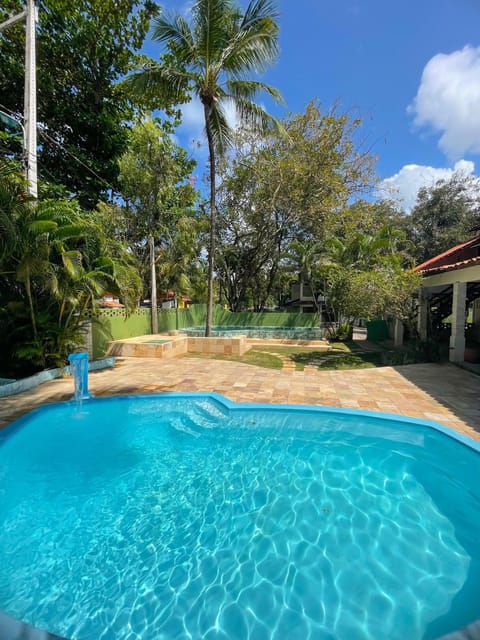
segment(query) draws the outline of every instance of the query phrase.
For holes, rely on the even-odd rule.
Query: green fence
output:
[[[96,312],[92,317],[92,335],[93,357],[96,358],[102,357],[105,353],[109,342],[115,340],[143,335],[150,333],[150,313],[149,309],[140,308],[127,317],[122,309],[103,309]]]
[[[151,334],[150,308],[139,308],[127,317],[123,309],[106,309],[98,310],[92,317],[92,331],[93,353],[94,358],[102,357],[106,351],[108,342],[116,340]],[[261,313],[249,312],[233,313],[216,304],[213,309],[213,325],[225,326],[292,327],[312,327],[319,326],[319,319],[317,314],[282,312],[265,312]],[[197,326],[204,326],[206,319],[206,305],[202,304],[193,305],[188,309],[159,309],[158,314],[158,320],[159,332],[163,332]]]
[[[386,321],[382,319],[378,319],[374,320],[370,320],[366,322],[367,335],[367,339],[373,341],[383,341],[389,339],[389,334],[388,325]]]
[[[275,312],[242,312],[234,313],[224,309],[219,306],[215,306],[213,316],[213,325],[228,326],[283,327],[319,327],[319,318],[317,314],[307,313]]]

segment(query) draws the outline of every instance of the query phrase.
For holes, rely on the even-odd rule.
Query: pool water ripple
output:
[[[268,424],[262,412],[230,413],[205,400],[190,401],[186,410],[179,399],[121,402],[118,409],[106,403],[95,405],[95,424],[88,409],[82,419],[71,420],[63,407],[47,418],[42,414],[0,445],[0,457],[3,469],[0,493],[1,539],[0,608],[38,626],[77,640],[247,639],[256,640],[290,639],[413,640],[429,637],[429,624],[445,615],[462,589],[473,566],[478,572],[480,549],[464,549],[453,524],[419,474],[413,445],[407,443],[405,451],[388,439],[359,435],[359,427],[342,429],[331,416],[318,427],[320,417],[279,414]],[[435,481],[446,483],[460,501],[462,483],[450,485],[444,474]],[[479,495],[470,495],[479,507]]]

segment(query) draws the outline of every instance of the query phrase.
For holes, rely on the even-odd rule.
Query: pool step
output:
[[[117,340],[109,343],[107,355],[121,357],[170,358],[194,352],[208,354],[212,354],[241,356],[249,349],[253,347],[278,346],[298,346],[312,348],[319,350],[330,350],[328,342],[321,340],[275,339],[266,339],[239,337],[196,337],[180,335],[155,334]]]
[[[1,611],[0,612],[0,637],[3,640],[67,640],[61,637],[36,628],[29,624],[23,622],[12,617]]]
[[[480,640],[480,620],[478,620],[464,628],[441,637],[436,640]]]

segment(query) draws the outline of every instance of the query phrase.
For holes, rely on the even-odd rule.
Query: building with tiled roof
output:
[[[461,244],[455,246],[417,266],[414,270],[423,274],[427,274],[438,273],[444,271],[455,270],[480,263],[480,234],[470,240]]]
[[[450,316],[451,320],[450,343],[450,361],[457,362],[467,360],[480,362],[480,234],[469,240],[455,246],[417,266],[414,270],[422,274],[423,279],[419,294],[418,330],[422,339],[428,338],[434,319],[438,320]],[[466,334],[467,317],[470,309],[472,316],[472,323],[467,328],[468,334]]]

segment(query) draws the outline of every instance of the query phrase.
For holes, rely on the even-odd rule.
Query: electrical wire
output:
[[[113,196],[114,195],[124,198],[124,197],[116,188],[103,178],[93,169],[71,151],[68,149],[57,140],[48,134],[39,125],[38,132],[41,137],[48,142],[55,145],[71,157],[93,175],[111,191]],[[0,108],[13,116],[18,117],[22,120],[24,120],[24,116],[13,111],[0,103]],[[35,157],[29,152],[32,159]]]
[[[61,149],[67,154],[78,162],[82,166],[98,179],[101,182],[111,190],[113,194],[123,197],[121,193],[107,181],[103,178],[94,170],[72,152],[54,138],[48,134],[43,130],[39,128],[39,135],[49,142],[55,145]]]

